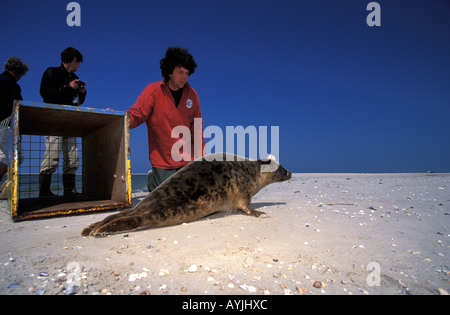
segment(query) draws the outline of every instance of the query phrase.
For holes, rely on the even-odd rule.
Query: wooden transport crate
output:
[[[131,181],[128,115],[124,112],[97,109],[82,107],[47,104],[22,101],[16,101],[11,122],[13,146],[13,158],[8,173],[8,199],[12,217],[15,221],[29,219],[125,208],[131,206]],[[29,135],[75,137],[81,137],[82,141],[81,167],[82,171],[82,191],[79,195],[68,197],[60,196],[48,198],[20,198],[19,193],[19,156],[20,140],[22,135]],[[34,153],[23,151],[24,158]],[[61,155],[60,164],[64,161]]]

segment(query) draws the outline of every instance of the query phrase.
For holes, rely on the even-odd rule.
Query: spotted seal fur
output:
[[[97,236],[145,229],[155,227],[169,226],[197,220],[215,212],[226,210],[231,211],[240,209],[249,215],[257,217],[265,213],[254,210],[251,204],[251,198],[264,187],[272,183],[284,181],[290,179],[292,174],[275,161],[271,159],[261,160],[251,160],[225,153],[204,156],[195,160],[167,179],[133,208],[110,216],[99,222],[90,225],[80,233],[84,236]]]

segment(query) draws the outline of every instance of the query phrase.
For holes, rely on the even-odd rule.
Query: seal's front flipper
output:
[[[251,205],[250,203],[249,203],[240,208],[242,209],[241,210],[245,212],[249,215],[251,216],[258,217],[263,214],[267,214],[264,212],[256,211]]]
[[[253,211],[250,213],[249,214],[250,216],[259,217],[259,216],[267,213],[263,212],[262,212],[254,210],[255,211]]]

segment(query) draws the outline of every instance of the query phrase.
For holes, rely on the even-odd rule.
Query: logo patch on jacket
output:
[[[193,107],[193,102],[192,100],[188,98],[186,101],[186,106],[189,110],[190,109]]]

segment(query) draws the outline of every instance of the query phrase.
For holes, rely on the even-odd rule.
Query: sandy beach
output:
[[[295,174],[290,181],[271,185],[259,192],[252,200],[253,208],[268,213],[258,218],[250,217],[241,212],[215,214],[198,221],[181,225],[115,235],[103,238],[81,237],[80,232],[87,225],[98,221],[115,212],[101,213],[13,223],[10,217],[7,201],[0,201],[0,294],[21,294],[44,295],[67,294],[94,294],[209,295],[262,294],[273,295],[298,294],[313,295],[444,294],[450,291],[450,174]],[[140,193],[133,198],[134,205],[145,195]]]

